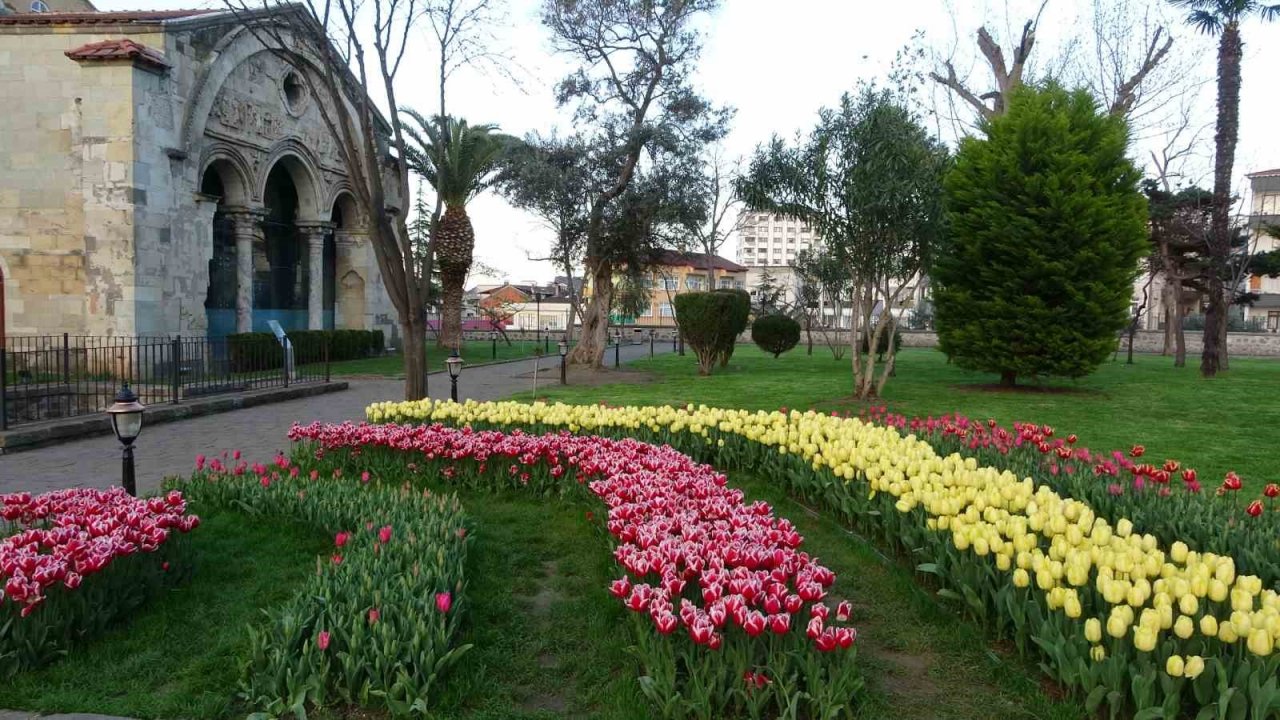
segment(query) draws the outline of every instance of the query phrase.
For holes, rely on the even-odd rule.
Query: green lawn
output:
[[[535,343],[532,339],[521,341],[515,340],[509,345],[498,339],[495,352],[495,344],[488,340],[466,341],[460,350],[460,354],[468,365],[477,365],[491,362],[531,357],[549,347],[549,354],[556,354],[558,339],[553,336],[548,343],[546,339],[541,343]],[[383,376],[391,378],[403,378],[403,356],[395,354],[377,357],[331,363],[331,372],[334,377],[355,376]],[[436,348],[434,342],[429,342],[427,350],[429,364],[433,371],[446,370],[445,360],[450,352]]]
[[[1078,381],[1055,381],[1046,387],[1065,388],[1066,392],[1001,392],[976,386],[998,382],[997,376],[966,371],[948,364],[941,352],[905,348],[899,355],[897,375],[887,384],[883,401],[893,411],[917,416],[959,411],[977,419],[992,417],[1003,423],[1021,420],[1053,425],[1061,433],[1077,433],[1082,444],[1095,450],[1124,449],[1141,442],[1154,462],[1173,457],[1197,467],[1212,482],[1230,469],[1256,481],[1280,480],[1273,429],[1280,425],[1280,360],[1232,358],[1230,372],[1212,380],[1201,379],[1195,367],[1173,368],[1171,358],[1139,354],[1134,365],[1108,361],[1093,375]],[[816,347],[810,358],[801,347],[775,360],[753,347],[740,344],[729,366],[709,377],[698,376],[694,357],[669,354],[633,362],[630,367],[657,375],[654,383],[588,387],[549,387],[538,396],[575,403],[648,404],[704,403],[708,405],[754,409],[809,408],[858,411],[862,406],[850,400],[851,379],[849,358],[836,361],[825,347]]]
[[[192,508],[205,521],[190,537],[195,567],[191,581],[146,604],[131,620],[71,651],[65,659],[0,685],[0,708],[63,713],[81,712],[140,718],[176,718],[210,719],[236,716],[233,700],[239,678],[241,658],[248,648],[248,626],[261,620],[260,609],[285,602],[315,566],[314,556],[328,548],[330,539],[300,527],[276,523],[267,524],[234,512],[208,516]]]

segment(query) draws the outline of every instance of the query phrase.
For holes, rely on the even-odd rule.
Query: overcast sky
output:
[[[818,109],[864,81],[884,77],[897,54],[919,32],[934,58],[953,57],[959,73],[972,73],[972,88],[989,89],[991,75],[975,56],[973,33],[985,22],[1010,53],[1021,25],[1040,5],[1040,0],[898,0],[888,3],[848,0],[729,0],[706,24],[706,45],[696,78],[702,92],[715,102],[737,108],[732,131],[725,144],[728,156],[746,155],[775,132],[787,136],[812,127]],[[517,62],[518,85],[500,73],[463,71],[448,86],[450,111],[473,122],[492,122],[511,135],[573,129],[569,112],[556,107],[551,87],[571,67],[568,59],[554,54],[538,16],[539,0],[507,0],[507,26],[496,29],[497,45]],[[1245,42],[1240,142],[1236,160],[1240,190],[1244,190],[1243,173],[1280,166],[1280,106],[1274,73],[1280,65],[1280,22],[1265,26],[1253,20],[1242,28]],[[477,234],[476,259],[501,271],[501,280],[548,280],[556,273],[549,263],[532,262],[527,256],[544,254],[551,236],[529,216],[494,197],[480,197],[469,208]],[[1214,41],[1195,34],[1163,0],[1100,0],[1108,9],[1128,5],[1135,15],[1170,22],[1177,42],[1172,56],[1180,75],[1204,82],[1190,102],[1195,129],[1201,129],[1199,155],[1187,165],[1190,180],[1211,184]],[[1092,0],[1050,0],[1041,21],[1032,63],[1043,68],[1075,48],[1077,58],[1094,51],[1089,44]],[[438,91],[432,68],[434,40],[425,26],[406,61],[397,90],[403,103],[430,113]],[[1151,115],[1132,153],[1138,163],[1149,166],[1149,150],[1163,145],[1164,122],[1180,115],[1174,105]],[[213,0],[95,0],[100,9],[223,7]],[[945,93],[928,92],[923,111],[946,110]],[[954,122],[929,119],[950,142]],[[1130,52],[1141,53],[1139,32],[1134,32]],[[721,253],[736,257],[736,237]]]

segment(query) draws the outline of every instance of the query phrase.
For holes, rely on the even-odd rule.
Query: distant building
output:
[[[1280,250],[1280,240],[1264,231],[1267,226],[1280,226],[1280,168],[1249,174],[1252,198],[1248,223],[1253,235],[1254,244],[1253,252],[1264,252]],[[1253,276],[1248,279],[1248,290],[1260,296],[1258,300],[1246,309],[1246,318],[1263,320],[1265,329],[1272,332],[1280,331],[1280,278]]]
[[[797,219],[769,213],[746,212],[739,227],[738,263],[748,267],[769,266],[788,266],[794,264],[798,252],[813,247],[819,240],[817,234],[807,223]]]
[[[664,251],[643,275],[643,282],[649,291],[649,303],[637,317],[611,316],[611,324],[646,327],[676,327],[674,297],[682,293],[726,289],[748,290],[746,280],[748,268],[718,255]],[[584,303],[592,296],[589,284],[584,291]]]
[[[504,283],[475,292],[478,317],[494,322],[500,322],[507,330],[515,330],[563,332],[570,321],[571,305],[568,285],[557,283],[548,285]]]

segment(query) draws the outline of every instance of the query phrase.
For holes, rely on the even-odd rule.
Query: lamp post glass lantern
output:
[[[456,347],[451,354],[446,360],[447,369],[451,382],[451,399],[454,403],[458,402],[457,382],[464,361],[459,354]]]
[[[567,362],[568,344],[564,339],[558,343],[558,351],[561,359],[560,366],[560,380],[562,385],[567,385],[567,372],[566,368]]]
[[[114,399],[114,403],[106,410],[110,417],[114,433],[123,447],[122,460],[122,485],[127,493],[136,497],[136,477],[134,459],[133,444],[141,432],[145,408],[126,382]]]

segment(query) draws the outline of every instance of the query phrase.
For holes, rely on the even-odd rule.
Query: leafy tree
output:
[[[780,313],[783,307],[786,288],[773,274],[767,266],[762,272],[758,281],[753,290],[755,298],[754,309],[759,315],[770,315]]]
[[[567,279],[569,287],[570,318],[581,319],[581,299],[577,290],[580,284],[575,281],[575,273],[583,259],[593,180],[588,147],[583,139],[576,136],[568,138],[542,137],[535,134],[528,137],[509,154],[497,182],[498,191],[514,205],[535,215],[554,235],[549,254],[544,260],[551,260]],[[570,341],[575,323],[571,322],[566,329]]]
[[[464,120],[449,118],[438,124],[407,108],[404,112],[417,126],[405,124],[405,132],[414,140],[406,156],[409,167],[435,189],[445,208],[440,220],[432,228],[432,243],[441,278],[441,324],[439,343],[441,347],[457,347],[461,341],[462,298],[465,282],[473,260],[475,233],[465,207],[471,199],[489,187],[502,157],[515,139],[495,133],[495,125],[470,125]],[[447,134],[441,132],[442,125],[447,128]]]
[[[928,133],[903,99],[890,91],[865,88],[856,96],[844,95],[838,107],[821,111],[818,125],[807,140],[790,147],[777,137],[753,156],[748,174],[737,185],[749,208],[797,217],[813,225],[826,244],[828,255],[851,282],[850,296],[855,321],[849,343],[858,360],[853,363],[854,395],[863,399],[880,394],[892,371],[896,355],[891,351],[878,377],[875,354],[859,352],[858,333],[867,333],[875,346],[882,334],[892,331],[895,319],[891,312],[875,312],[876,307],[894,308],[912,280],[927,270],[935,246],[943,235],[942,178],[950,161],[946,149]]]
[[[965,138],[946,182],[951,243],[935,265],[935,306],[940,348],[962,367],[999,373],[1003,384],[1012,386],[1019,376],[1086,376],[1115,348],[1118,333],[1125,327],[1138,263],[1146,249],[1146,207],[1137,185],[1141,175],[1126,156],[1128,132],[1123,118],[1102,113],[1087,91],[1069,92],[1051,84],[1043,89],[1024,88],[1017,93],[1007,113],[985,124],[986,139]]]
[[[635,318],[641,316],[651,305],[650,291],[643,272],[629,270],[615,280],[612,296],[611,314],[618,318]]]
[[[1217,108],[1211,232],[1209,240],[1209,259],[1217,268],[1209,274],[1208,301],[1206,310],[1201,369],[1202,377],[1214,377],[1223,366],[1227,351],[1224,332],[1230,301],[1230,289],[1223,281],[1230,258],[1233,232],[1231,227],[1232,179],[1239,128],[1239,97],[1241,82],[1242,41],[1239,23],[1254,15],[1265,21],[1280,18],[1280,4],[1268,4],[1250,0],[1170,0],[1174,5],[1188,10],[1187,22],[1203,32],[1219,36],[1217,64]]]
[[[753,342],[762,350],[773,355],[775,359],[793,348],[799,343],[801,328],[799,323],[790,317],[778,313],[757,318],[752,325],[751,332]]]
[[[720,0],[685,0],[657,3],[647,0],[543,0],[542,19],[559,51],[575,58],[579,66],[556,87],[559,104],[577,103],[577,121],[592,129],[588,141],[595,173],[585,234],[584,267],[593,293],[583,314],[583,330],[570,361],[602,367],[607,335],[613,276],[618,268],[641,266],[643,257],[635,242],[652,237],[652,226],[628,227],[635,213],[651,218],[657,213],[645,207],[646,193],[628,195],[636,178],[646,170],[661,175],[667,163],[698,156],[704,146],[725,136],[727,113],[714,108],[691,88],[690,78],[702,46],[696,25],[700,17],[717,8]]]

